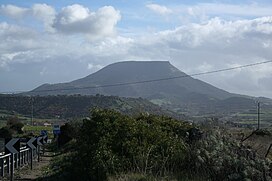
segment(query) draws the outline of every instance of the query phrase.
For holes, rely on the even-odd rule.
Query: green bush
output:
[[[109,175],[115,175],[120,173],[133,172],[141,173],[145,174],[162,175],[179,172],[182,167],[180,167],[184,160],[187,152],[187,144],[185,141],[186,132],[193,127],[188,123],[175,120],[171,118],[162,116],[147,115],[143,114],[135,118],[130,117],[111,110],[107,110],[93,109],[90,119],[85,119],[79,131],[76,144],[78,149],[74,161],[71,157],[70,162],[74,162],[78,166],[62,173],[70,173],[69,179],[72,180],[80,174],[82,180],[106,180]]]

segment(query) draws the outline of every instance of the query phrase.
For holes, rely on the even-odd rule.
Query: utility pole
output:
[[[257,111],[258,123],[257,130],[261,129],[260,128],[260,103],[258,100],[257,105]]]

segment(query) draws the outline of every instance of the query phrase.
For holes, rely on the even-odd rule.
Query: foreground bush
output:
[[[66,180],[74,180],[80,176],[81,180],[105,180],[111,175],[117,175],[120,173],[141,173],[147,175],[149,174],[158,176],[170,173],[178,173],[182,168],[181,166],[184,161],[187,154],[186,132],[192,128],[189,123],[178,121],[168,117],[161,116],[147,115],[143,114],[135,118],[127,116],[111,110],[107,110],[93,109],[90,119],[85,119],[81,127],[76,135],[74,146],[76,151],[73,152],[73,157],[66,157],[59,160],[54,166],[58,165],[59,173],[59,178]],[[61,163],[62,159],[65,163]]]
[[[99,180],[106,179],[109,174],[117,174],[121,172],[130,172],[151,173],[157,175],[163,175],[168,172],[177,172],[186,155],[186,145],[184,141],[186,133],[190,128],[189,123],[180,122],[167,117],[143,115],[136,118],[132,118],[113,111],[97,110],[93,110],[91,119],[84,121],[83,126],[80,132],[80,138],[78,142],[80,146],[78,154],[81,156],[84,171],[86,178],[93,180]]]
[[[68,127],[72,136],[65,149],[67,153],[55,162],[52,167],[55,173],[54,180],[95,180],[106,180],[111,179],[124,180],[132,178],[135,180],[163,180],[165,177],[168,180],[228,180],[233,181],[248,180],[261,181],[271,180],[272,168],[272,164],[270,160],[259,157],[254,151],[226,135],[222,134],[220,130],[213,130],[207,131],[203,134],[196,128],[186,122],[178,121],[168,117],[143,114],[137,117],[126,116],[114,111],[106,110],[94,109],[90,118],[84,120],[80,127],[76,126]]]

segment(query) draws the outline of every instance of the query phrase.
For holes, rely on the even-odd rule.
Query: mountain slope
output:
[[[68,83],[52,84],[45,84],[33,90],[28,94],[41,95],[75,94],[90,95],[100,94],[107,95],[112,95],[126,97],[141,97],[153,100],[158,99],[166,99],[170,102],[176,100],[180,101],[199,100],[199,98],[207,100],[212,99],[225,99],[233,96],[232,94],[201,81],[188,76],[166,61],[130,61],[128,62],[121,62],[112,64],[86,77]],[[179,76],[183,77],[181,78],[146,83],[117,86],[82,89],[85,87],[91,87],[134,82],[175,77]]]

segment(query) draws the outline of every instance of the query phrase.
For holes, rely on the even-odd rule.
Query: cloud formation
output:
[[[24,8],[12,5],[1,5],[0,13],[10,18],[17,19],[23,19],[27,17],[32,17],[42,22],[43,22],[46,31],[51,32],[58,32],[68,34],[73,34],[80,33],[88,35],[88,37],[93,38],[97,38],[107,36],[111,36],[115,34],[115,28],[118,22],[121,18],[120,12],[111,6],[105,6],[100,8],[96,11],[90,11],[89,8],[83,6],[78,4],[74,4],[69,6],[63,7],[60,12],[56,12],[56,11],[53,7],[46,4],[35,4],[30,8]]]
[[[20,7],[13,5],[1,5],[0,10],[0,14],[5,15],[3,16],[7,16],[11,18],[18,19],[23,17],[29,13],[29,9]]]
[[[0,12],[0,14],[13,19],[20,20],[30,17],[32,17],[42,22],[43,22],[44,26],[46,31],[52,32],[53,31],[52,26],[54,18],[55,20],[56,13],[54,8],[46,4],[34,4],[32,7],[28,8],[24,8],[12,5],[1,5]]]
[[[161,15],[165,15],[173,13],[171,12],[173,11],[169,8],[168,8],[165,6],[157,4],[155,4],[151,3],[153,4],[148,4],[145,6],[154,12],[157,13]]]
[[[188,25],[175,28],[177,29],[164,31],[158,33],[159,37],[163,39],[163,41],[168,42],[172,48],[177,48],[188,47],[190,48],[203,46],[203,48],[209,48],[210,43],[216,45],[212,48],[222,49],[230,48],[236,45],[241,41],[246,41],[249,39],[253,39],[257,44],[256,40],[267,40],[271,39],[270,35],[272,34],[272,17],[263,17],[250,20],[246,20],[228,21],[218,18],[213,18],[206,23],[200,24],[195,23]],[[264,46],[268,46],[271,44],[267,44]],[[179,43],[177,47],[177,43]],[[218,44],[219,46],[215,46]],[[263,48],[263,46],[260,47]]]
[[[52,32],[54,31],[52,27],[54,19],[55,19],[56,13],[55,9],[52,7],[46,4],[34,4],[32,7],[31,12],[32,10],[32,15],[36,18],[44,23],[44,28],[45,26],[46,31]]]
[[[271,6],[266,6],[258,5],[257,3],[247,4],[233,4],[215,3],[201,3],[194,5],[185,7],[190,15],[194,15],[197,16],[205,14],[208,15],[222,15],[239,16],[251,16],[249,17],[258,16],[263,16],[272,15],[271,8]]]
[[[53,27],[57,30],[61,32],[70,34],[73,33],[87,33],[90,37],[94,37],[109,36],[115,34],[115,27],[117,23],[121,18],[120,11],[116,10],[111,6],[105,6],[99,9],[95,12],[92,12],[87,8],[77,4],[75,4],[70,6],[64,7],[61,11],[57,16],[54,22]]]

